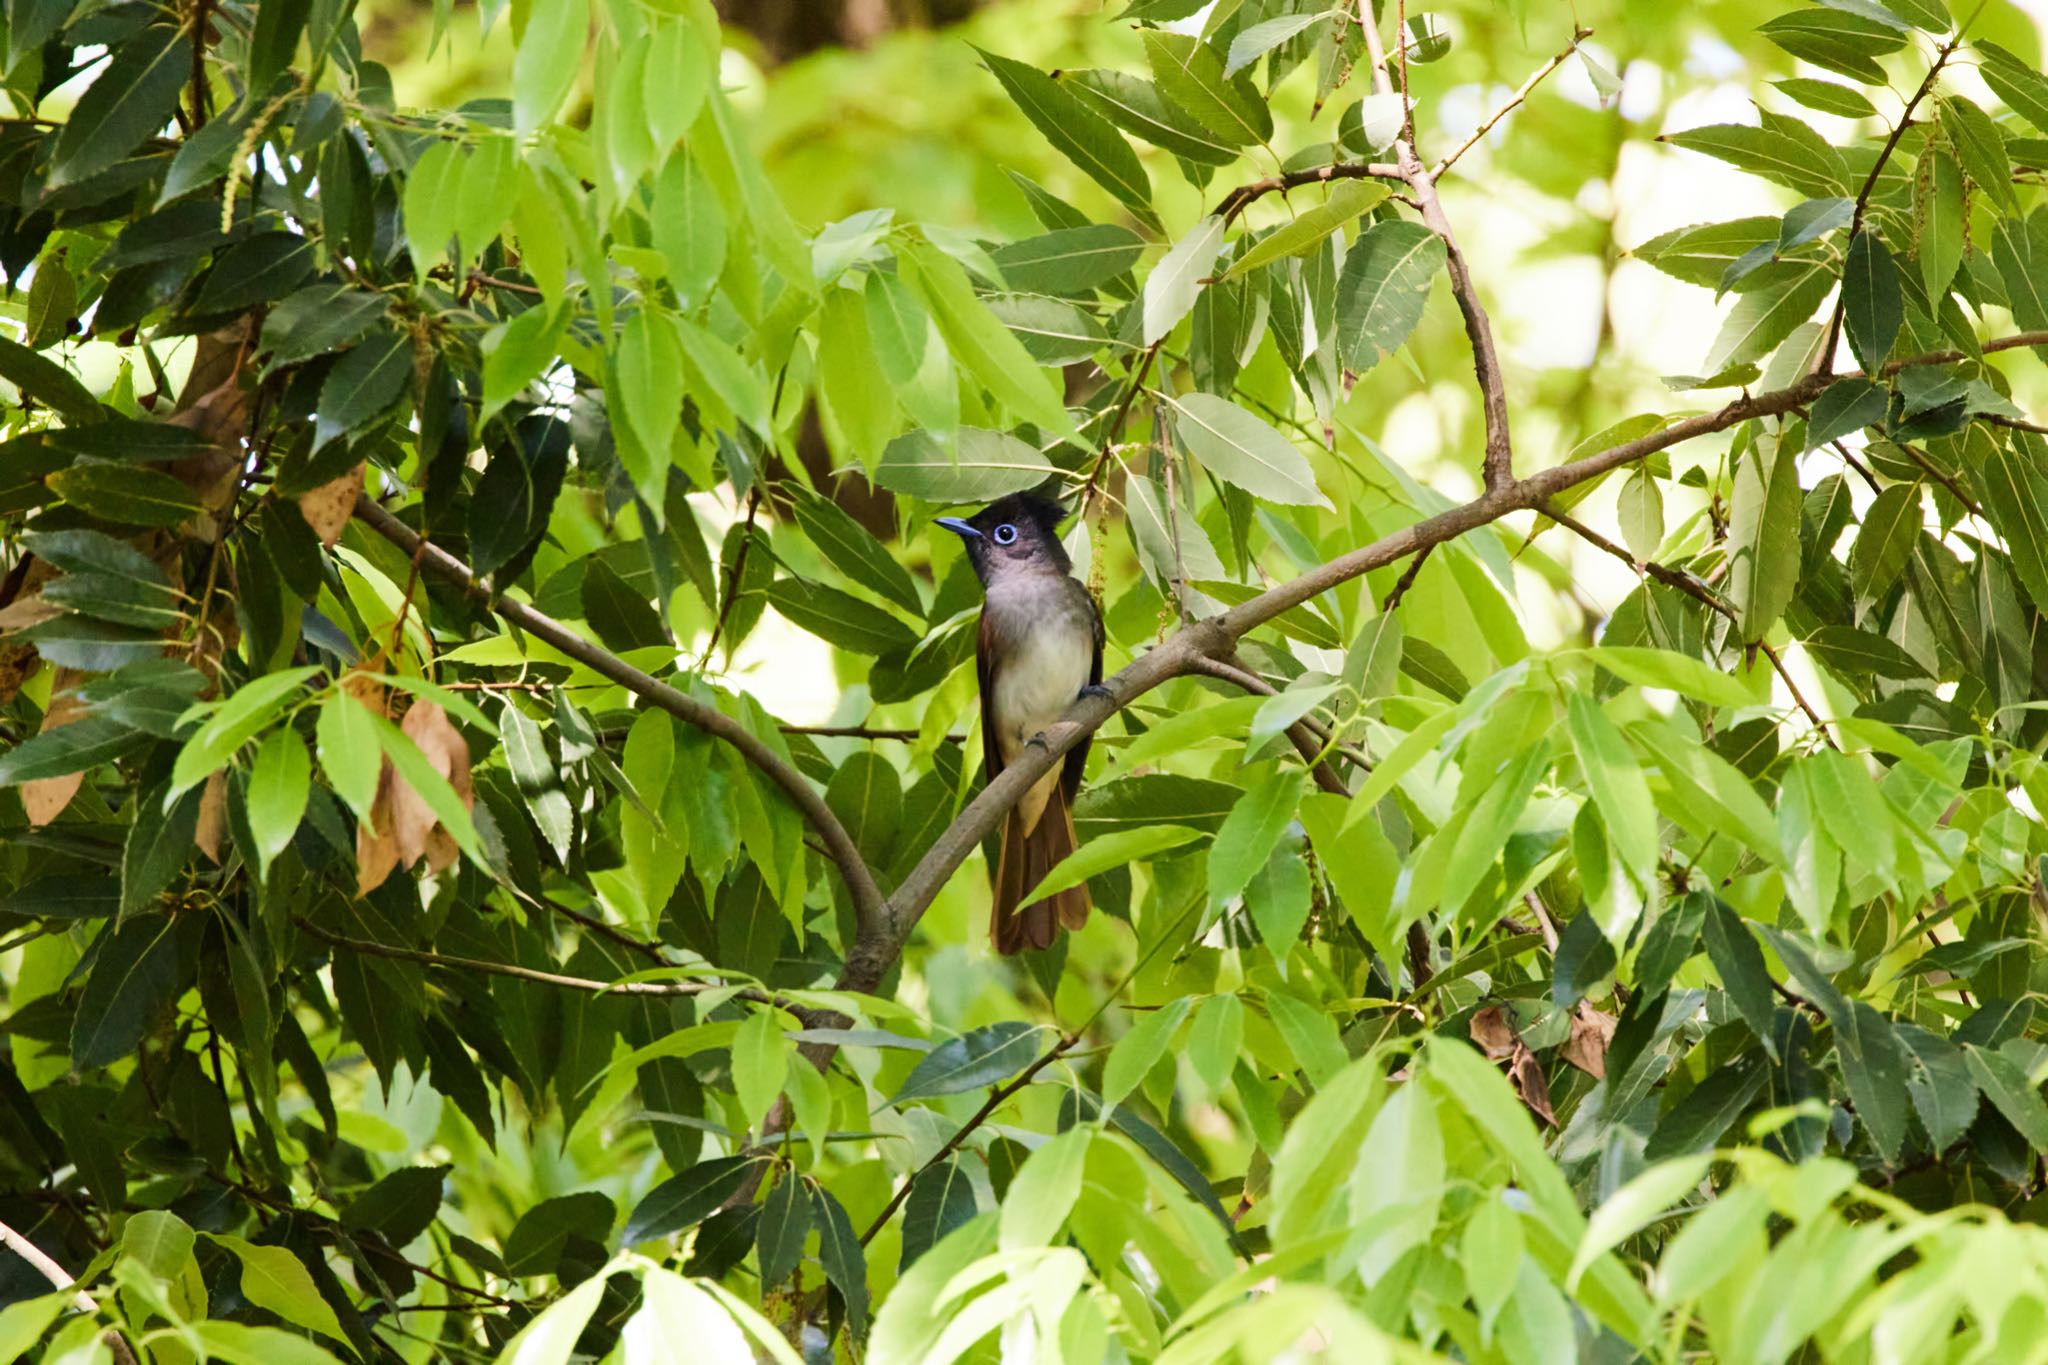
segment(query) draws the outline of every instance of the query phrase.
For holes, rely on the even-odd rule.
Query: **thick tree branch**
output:
[[[1472,347],[1475,375],[1481,392],[1486,441],[1482,465],[1484,484],[1489,491],[1504,488],[1513,480],[1512,449],[1503,370],[1488,318],[1465,258],[1442,207],[1431,172],[1423,165],[1410,142],[1404,138],[1395,140],[1396,162],[1424,221],[1445,245],[1447,274]],[[1377,93],[1393,94],[1392,81],[1386,69],[1386,55],[1369,0],[1360,0],[1359,15]],[[1405,89],[1402,93],[1405,129],[1408,101]]]
[[[727,743],[783,790],[821,839],[827,854],[839,869],[854,902],[863,933],[884,929],[884,901],[872,874],[846,830],[807,779],[738,721],[641,671],[535,609],[486,589],[459,559],[428,543],[366,494],[357,503],[355,515],[360,521],[409,555],[417,555],[423,568],[447,581],[515,625],[657,707]]]

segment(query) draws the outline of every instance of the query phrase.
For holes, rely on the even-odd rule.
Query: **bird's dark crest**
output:
[[[1069,513],[1060,503],[1037,492],[1021,492],[1007,495],[990,504],[968,521],[985,535],[1001,524],[1027,521],[1038,526],[1048,539],[1058,540],[1058,526],[1068,519]]]

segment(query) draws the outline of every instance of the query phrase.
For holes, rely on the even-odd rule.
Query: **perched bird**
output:
[[[982,716],[985,780],[992,781],[1040,733],[1055,723],[1080,694],[1100,691],[1104,634],[1100,614],[1085,586],[1070,575],[1071,563],[1056,533],[1066,513],[1058,503],[1036,494],[1015,494],[1000,499],[970,519],[938,518],[936,523],[961,536],[985,594],[977,642],[977,669]],[[1084,770],[1089,741],[1084,739],[1022,797],[1005,818],[994,887],[990,937],[1000,953],[1050,947],[1060,926],[1075,930],[1084,923],[1091,904],[1084,884],[1025,907],[1022,898],[1077,846],[1071,812]]]

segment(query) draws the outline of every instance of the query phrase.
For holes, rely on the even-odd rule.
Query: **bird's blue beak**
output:
[[[963,519],[951,517],[935,518],[935,524],[951,531],[965,539],[981,539],[983,533]]]

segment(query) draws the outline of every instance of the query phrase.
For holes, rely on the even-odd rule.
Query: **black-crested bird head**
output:
[[[970,518],[937,517],[936,523],[961,536],[974,569],[985,587],[995,576],[1029,572],[1070,573],[1071,562],[1060,541],[1057,527],[1069,515],[1057,501],[1029,492],[1006,495]]]

